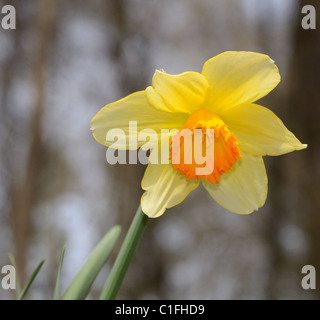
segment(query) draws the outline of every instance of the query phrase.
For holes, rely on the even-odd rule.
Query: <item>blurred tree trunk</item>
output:
[[[39,0],[37,3],[37,13],[36,30],[39,32],[37,40],[37,46],[34,55],[34,60],[33,69],[31,70],[35,93],[35,99],[33,113],[31,120],[29,153],[25,167],[25,175],[17,185],[13,186],[13,191],[11,213],[14,243],[15,245],[15,252],[18,268],[22,282],[25,278],[26,264],[26,258],[32,227],[32,211],[36,196],[35,192],[41,154],[41,124],[42,116],[45,100],[45,72],[50,44],[52,38],[56,20],[55,16],[56,10],[56,4],[55,0]]]
[[[313,265],[319,273],[320,271],[320,200],[319,196],[320,190],[320,174],[319,167],[320,151],[319,147],[320,143],[319,127],[320,111],[320,92],[319,87],[320,65],[320,1],[316,0],[299,0],[299,10],[305,5],[313,5],[316,10],[316,30],[310,29],[304,30],[301,25],[301,20],[305,15],[298,12],[297,24],[294,39],[294,52],[290,70],[291,78],[291,83],[289,93],[289,100],[290,113],[296,124],[294,131],[303,143],[308,143],[308,148],[295,158],[296,162],[291,164],[288,174],[291,178],[288,182],[289,185],[293,185],[298,191],[299,196],[298,209],[301,219],[301,223],[305,230],[309,243],[308,259],[304,263]],[[320,298],[320,278],[318,274],[317,281],[317,290],[313,290],[317,298]]]
[[[320,185],[320,175],[318,161],[320,154],[318,146],[320,137],[318,132],[320,112],[319,104],[320,98],[319,84],[320,66],[320,2],[310,0],[306,1],[300,0],[294,21],[297,21],[293,35],[293,54],[288,73],[286,91],[286,113],[286,124],[302,143],[308,143],[308,149],[280,157],[270,163],[274,174],[270,180],[270,200],[271,210],[267,225],[265,229],[271,251],[269,282],[267,290],[268,299],[277,299],[290,295],[290,289],[284,287],[282,281],[291,273],[295,274],[293,287],[304,296],[300,283],[302,278],[301,269],[304,265],[309,264],[315,266],[316,270],[320,270],[320,201],[319,197]],[[297,252],[294,261],[289,261],[286,250],[281,243],[281,230],[287,225],[295,225],[304,230],[307,240],[307,253],[300,259]],[[304,16],[301,12],[302,7],[307,4],[313,5],[316,9],[317,14],[317,30],[304,30],[301,25],[301,21]],[[313,290],[314,297],[320,297],[320,290]],[[317,277],[317,288],[320,288],[319,277]]]
[[[309,145],[307,149],[279,157],[265,159],[270,167],[268,204],[270,205],[270,211],[267,216],[263,228],[270,254],[266,298],[271,299],[306,297],[305,293],[300,284],[302,278],[301,269],[304,265],[309,264],[315,266],[316,270],[320,270],[320,201],[319,197],[320,185],[320,175],[318,161],[320,154],[318,149],[320,136],[318,132],[320,111],[319,105],[320,97],[319,85],[320,65],[320,2],[315,0],[299,0],[296,15],[291,21],[293,30],[292,57],[289,67],[284,96],[276,101],[282,107],[275,111],[290,129],[298,138],[301,142]],[[283,242],[283,238],[286,227],[300,228],[304,230],[307,238],[307,253],[302,255],[297,252],[288,252]],[[304,30],[301,25],[301,21],[304,16],[301,12],[303,5],[313,5],[317,13],[317,30]],[[313,290],[312,294],[316,297],[320,296],[320,290]],[[262,38],[266,47],[269,43],[264,35]],[[320,288],[319,277],[317,277],[317,288]],[[294,237],[290,241],[297,241]],[[264,48],[267,52],[269,48]]]
[[[1,64],[0,81],[1,92],[0,101],[0,109],[1,129],[7,134],[1,135],[0,148],[0,174],[1,172],[0,181],[0,188],[3,188],[6,195],[6,202],[0,204],[0,209],[6,211],[5,208],[9,208],[8,202],[10,202],[11,193],[10,192],[12,181],[11,177],[13,173],[12,162],[12,149],[10,143],[10,138],[15,135],[14,128],[14,122],[10,116],[10,101],[9,103],[10,90],[13,85],[14,79],[12,75],[14,73],[14,69],[17,64],[17,61],[21,60],[23,56],[20,44],[23,33],[19,31],[24,28],[24,24],[20,21],[20,14],[16,18],[18,29],[11,34],[12,40],[13,54],[8,54]]]

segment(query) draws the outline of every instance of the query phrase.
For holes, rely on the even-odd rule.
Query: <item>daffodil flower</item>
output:
[[[101,109],[92,120],[91,125],[95,140],[109,147],[113,143],[106,140],[106,134],[110,129],[119,128],[125,132],[129,141],[129,132],[128,125],[130,120],[136,120],[138,133],[150,128],[156,132],[161,141],[161,129],[176,129],[180,132],[185,129],[189,129],[191,133],[196,129],[214,129],[214,151],[214,168],[209,175],[197,174],[196,170],[199,166],[193,161],[187,163],[182,157],[180,163],[163,163],[155,164],[149,163],[142,181],[142,187],[145,191],[141,199],[141,206],[144,213],[150,217],[157,217],[163,214],[167,208],[171,208],[184,200],[188,194],[199,186],[200,182],[218,204],[231,211],[240,214],[248,214],[261,207],[265,202],[267,194],[267,176],[262,156],[275,156],[306,148],[285,126],[271,110],[254,103],[275,88],[281,79],[275,63],[266,55],[250,52],[225,52],[208,60],[204,65],[201,73],[189,72],[173,75],[157,70],[154,75],[152,85],[141,91],[132,94]],[[171,155],[175,152],[175,144],[182,153],[186,147],[181,139],[170,147]],[[129,149],[142,147],[143,142],[139,142],[134,145],[118,145],[119,149]],[[175,142],[175,135],[171,140]]]

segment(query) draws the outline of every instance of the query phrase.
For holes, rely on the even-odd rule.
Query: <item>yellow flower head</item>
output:
[[[154,146],[151,155],[158,156],[158,149],[164,141],[163,129],[177,129],[168,134],[173,138],[168,147],[168,159],[159,163],[149,163],[142,181],[142,187],[145,191],[141,199],[142,210],[150,217],[157,217],[163,214],[166,209],[174,206],[183,201],[190,192],[199,186],[200,181],[212,197],[222,206],[235,213],[248,214],[259,208],[264,204],[267,194],[267,177],[262,156],[269,155],[275,156],[306,148],[284,125],[278,117],[268,109],[253,103],[270,92],[280,81],[279,71],[273,61],[266,55],[250,52],[225,52],[210,59],[204,64],[202,73],[188,72],[176,75],[171,75],[157,70],[153,76],[152,85],[141,91],[132,94],[101,109],[91,121],[91,127],[96,140],[106,146],[121,149],[136,149],[143,146],[146,136],[152,137],[148,128],[154,132],[160,143]],[[212,147],[214,151],[207,159],[206,165],[209,171],[205,172],[204,164],[199,164],[196,158],[202,155],[193,152],[199,143],[207,151]],[[107,133],[114,128],[121,128],[127,139],[115,143],[106,139]],[[135,141],[128,126],[131,120],[137,121],[137,135],[143,139]],[[195,134],[199,129],[204,139],[198,141]]]

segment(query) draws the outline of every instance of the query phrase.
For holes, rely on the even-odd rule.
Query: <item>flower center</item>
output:
[[[173,136],[170,149],[171,155],[171,159],[173,168],[178,170],[183,174],[187,176],[187,181],[193,178],[201,178],[214,184],[217,184],[222,174],[228,172],[231,168],[241,156],[237,141],[235,137],[229,130],[227,126],[220,117],[211,111],[205,108],[201,108],[192,113],[187,120],[183,129]]]

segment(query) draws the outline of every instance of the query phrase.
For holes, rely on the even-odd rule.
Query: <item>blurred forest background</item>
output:
[[[203,63],[213,56],[227,50],[248,50],[267,54],[277,63],[283,80],[261,103],[275,112],[302,142],[309,145],[308,149],[279,157],[265,157],[269,181],[269,193],[265,206],[257,212],[247,216],[233,214],[218,206],[202,188],[198,188],[183,203],[167,211],[161,218],[150,220],[118,297],[127,299],[320,299],[320,167],[319,163],[320,69],[320,1],[306,0],[99,0],[92,1],[76,0],[0,1],[0,5],[13,4],[17,13],[17,30],[0,30],[0,267],[9,264],[8,253],[15,253],[21,277],[26,280],[42,258],[47,259],[28,295],[28,299],[52,299],[59,257],[63,244],[67,244],[61,290],[65,290],[99,239],[116,223],[122,224],[124,236],[137,208],[142,191],[139,185],[145,169],[142,165],[108,165],[105,160],[105,148],[94,140],[90,131],[90,120],[101,107],[134,91],[143,89],[150,84],[155,68],[162,68],[169,73],[178,73],[190,70],[201,72]],[[303,290],[301,286],[301,267],[312,264],[319,273],[316,290]],[[313,5],[317,12],[317,30],[303,30],[301,8],[307,4]],[[97,299],[104,284],[117,250],[99,275],[88,299]],[[0,299],[14,299],[12,291],[0,288]]]

